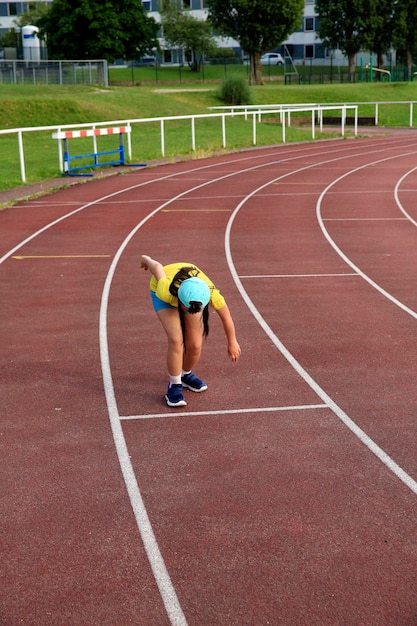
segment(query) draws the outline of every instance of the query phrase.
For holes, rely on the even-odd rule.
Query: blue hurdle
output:
[[[62,140],[63,144],[63,173],[70,176],[93,176],[93,174],[78,174],[74,172],[103,166],[112,165],[116,166],[125,164],[124,135],[131,132],[131,126],[120,126],[122,127],[97,128],[68,131],[60,131],[53,133],[52,138]],[[94,152],[74,156],[70,156],[68,144],[68,139],[79,138],[84,137],[94,137]],[[105,135],[119,135],[119,144],[118,148],[108,151],[98,151],[96,144],[96,137]],[[92,157],[92,162],[88,164],[74,167],[71,163],[79,159],[86,159]],[[101,156],[117,155],[117,158],[103,161],[100,158]],[[141,167],[147,164],[140,164]]]

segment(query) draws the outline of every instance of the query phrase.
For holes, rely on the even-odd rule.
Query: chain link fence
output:
[[[20,60],[0,60],[0,84],[25,84],[36,85],[40,84],[65,85],[72,85],[83,84],[108,86],[108,70],[107,61],[103,60],[79,61],[52,61],[40,60],[36,61]]]

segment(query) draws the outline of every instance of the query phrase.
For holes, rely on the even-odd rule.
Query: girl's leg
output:
[[[167,308],[157,311],[158,317],[166,333],[168,341],[167,360],[167,365],[169,376],[180,376],[181,374],[183,362],[183,340],[181,327],[178,310],[173,308]]]
[[[203,337],[203,328],[202,313],[197,313],[195,314],[188,314],[184,316],[185,324],[186,349],[184,353],[182,367],[185,372],[187,372],[193,369],[199,360],[201,353]]]

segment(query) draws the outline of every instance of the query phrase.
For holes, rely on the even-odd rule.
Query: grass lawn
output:
[[[208,113],[208,107],[221,105],[217,95],[219,83],[198,82],[193,84],[171,84],[111,87],[106,89],[92,86],[12,85],[0,84],[0,130],[66,124],[87,123]],[[351,102],[392,102],[417,100],[417,83],[360,83],[336,85],[302,85],[290,86],[270,81],[264,85],[251,88],[252,104]],[[222,147],[221,120],[196,120],[196,151],[192,151],[190,121],[166,122],[165,156],[172,157],[180,155],[186,158],[196,158],[208,155]],[[52,139],[52,130],[23,133],[27,184],[59,176],[57,140]],[[159,122],[134,125],[132,135],[132,162],[144,162],[161,157]],[[21,185],[17,135],[0,135],[0,191]],[[227,149],[237,149],[252,146],[252,121],[241,118],[226,121]],[[409,126],[409,107],[386,104],[379,109],[379,125],[384,126]],[[257,146],[281,142],[281,128],[279,124],[261,123],[257,131]],[[286,133],[286,141],[303,141],[311,138],[311,131],[294,125]],[[70,145],[71,155],[92,151],[91,140],[74,139]],[[99,137],[99,151],[117,148],[118,140],[114,137]],[[373,115],[374,106],[361,106],[360,115]],[[155,72],[155,68],[134,68],[135,71]],[[414,113],[414,123],[417,127],[417,109]]]

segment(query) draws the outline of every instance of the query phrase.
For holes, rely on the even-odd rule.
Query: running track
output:
[[[416,327],[417,309],[417,136],[413,130],[380,137],[280,146],[194,162],[165,165],[74,186],[0,212],[2,519],[1,625],[263,626],[413,625],[417,623],[416,553],[417,443]],[[242,350],[239,364],[229,363],[219,320],[214,313],[198,372],[210,387],[204,394],[187,394],[188,406],[176,411],[166,408],[165,339],[148,301],[148,276],[138,265],[142,252],[164,261],[195,261],[216,281],[232,309]]]

